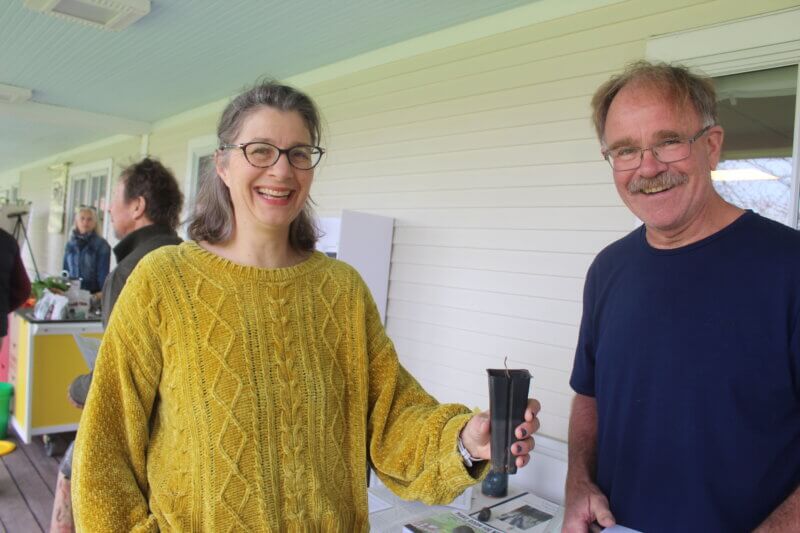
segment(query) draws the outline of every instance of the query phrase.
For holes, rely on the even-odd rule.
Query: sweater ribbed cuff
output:
[[[444,457],[441,467],[443,484],[456,493],[459,494],[471,486],[481,481],[487,475],[490,465],[490,461],[482,461],[469,468],[465,465],[462,457],[457,448],[458,439],[461,431],[473,414],[469,413],[454,417],[446,424],[441,437],[442,457]]]

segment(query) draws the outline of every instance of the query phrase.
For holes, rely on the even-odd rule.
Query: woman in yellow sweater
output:
[[[438,404],[400,364],[365,283],[350,266],[314,251],[316,235],[307,204],[314,168],[321,158],[319,117],[313,102],[298,90],[267,82],[240,95],[229,104],[219,122],[215,173],[204,180],[188,233],[194,242],[161,248],[145,257],[127,281],[106,331],[77,440],[73,492],[76,523],[80,531],[364,531],[369,530],[366,483],[368,460],[382,480],[401,497],[445,504],[482,477],[490,458],[488,418],[463,406]],[[539,404],[532,399],[512,450],[520,467],[528,463]]]

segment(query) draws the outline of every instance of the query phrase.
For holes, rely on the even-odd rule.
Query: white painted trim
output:
[[[79,174],[89,172],[93,172],[97,170],[106,170],[111,171],[113,162],[112,158],[107,158],[79,165],[69,167],[69,174],[71,179],[73,174]]]
[[[535,447],[528,465],[509,478],[509,489],[524,490],[538,495],[556,503],[563,505],[564,501],[564,493],[568,464],[568,456],[567,443],[542,435],[534,435]]]
[[[194,192],[199,170],[199,158],[212,154],[217,147],[218,141],[216,134],[209,134],[203,136],[192,138],[187,145],[187,159],[185,168],[186,172],[184,179],[184,205],[181,219],[186,220],[190,214],[193,205],[195,200],[195,192]]]
[[[145,133],[141,135],[140,148],[140,156],[143,158],[149,155],[149,151],[150,135],[149,133]]]
[[[800,13],[800,8],[791,8],[767,14],[651,38],[647,43],[646,54],[647,59],[682,63],[702,70],[711,77],[790,65],[800,62]]]
[[[89,334],[101,334],[104,330],[101,321],[85,322],[64,322],[30,323],[30,328],[34,335],[58,335]]]
[[[566,442],[542,435],[535,435],[535,449],[534,453],[547,456],[554,459],[559,460],[565,463],[568,461],[568,446]]]
[[[22,441],[26,444],[30,444],[31,440],[31,435],[21,427],[17,420],[16,416],[12,416],[11,421],[12,426],[14,430]]]

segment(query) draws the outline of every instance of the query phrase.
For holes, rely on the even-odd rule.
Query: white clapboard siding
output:
[[[533,251],[456,248],[446,248],[434,246],[416,246],[395,244],[393,251],[393,262],[461,268],[475,268],[497,272],[513,272],[576,278],[584,276],[593,258],[590,254],[572,253],[534,252]]]
[[[389,149],[385,157],[375,161],[361,161],[349,163],[327,163],[324,168],[325,174],[342,175],[353,177],[376,175],[390,175],[394,173],[413,173],[420,170],[431,171],[447,171],[483,168],[489,171],[495,167],[568,163],[597,161],[599,152],[596,141],[591,139],[564,141],[550,141],[536,144],[496,147],[483,150],[465,150],[422,155],[407,154],[400,158]]]
[[[500,316],[523,318],[560,324],[578,325],[580,317],[580,304],[576,302],[521,295],[460,288],[441,287],[432,285],[396,281],[390,286],[389,297],[394,301],[402,301],[408,303],[439,305],[447,308],[480,312]]]
[[[360,177],[351,177],[344,175],[338,177],[327,175],[325,179],[313,182],[313,194],[354,194],[377,191],[428,191],[457,188],[465,190],[486,188],[489,183],[492,187],[523,186],[533,186],[603,184],[613,187],[611,178],[608,173],[608,164],[599,159],[591,162],[548,165],[532,165],[508,167],[493,167],[489,173],[483,169],[472,169],[444,172],[421,172],[403,175],[372,175]]]
[[[509,357],[523,366],[526,362],[536,368],[566,371],[572,369],[572,359],[573,347],[559,347],[525,339],[508,337],[498,333],[482,333],[477,331],[441,326],[412,317],[408,319],[395,315],[386,329],[392,338],[401,337],[420,341],[431,345],[454,348],[465,354],[465,362],[471,358],[478,365],[486,358],[495,362],[497,357]],[[475,353],[476,357],[472,358],[468,355]]]
[[[522,273],[492,272],[480,269],[474,269],[395,263],[392,268],[390,281],[393,285],[402,282],[441,287],[463,288],[478,291],[499,294],[531,296],[550,299],[581,302],[583,278],[559,277]]]
[[[487,378],[485,368],[503,368],[507,365],[510,369],[524,362],[518,357],[503,353],[483,354],[471,352],[449,347],[436,345],[397,335],[394,339],[395,347],[408,354],[408,358],[417,361],[434,361],[437,366],[454,370],[464,370],[469,360],[473,359],[481,365],[478,373],[470,377],[461,385],[468,388],[474,383],[484,383]],[[568,370],[542,368],[537,371],[537,375],[541,377],[542,383],[537,386],[555,393],[569,394],[570,390],[564,380]],[[481,392],[486,392],[481,386]]]
[[[579,97],[568,98],[562,93],[555,101],[526,103],[531,97],[529,87],[518,91],[523,98],[504,99],[500,102],[495,95],[482,95],[419,107],[412,110],[404,110],[383,113],[379,116],[372,115],[368,119],[361,119],[363,126],[352,132],[345,128],[349,121],[336,122],[335,135],[331,136],[328,144],[334,152],[351,150],[383,144],[410,141],[420,142],[441,136],[472,132],[497,131],[533,125],[554,125],[561,121],[586,119],[590,112],[586,99],[586,86],[582,83],[576,92],[582,93]],[[457,106],[461,107],[462,113],[449,116],[443,107]],[[578,125],[580,130],[590,127],[587,120]],[[469,114],[462,114],[465,107],[471,110]],[[598,81],[608,77],[604,74]]]
[[[396,227],[411,225],[416,226],[466,228],[579,230],[583,228],[596,231],[630,231],[634,224],[631,213],[623,206],[602,208],[564,207],[541,207],[536,209],[495,207],[460,209],[444,208],[423,210],[412,207],[385,209],[372,209],[368,206],[359,206],[341,201],[340,205],[332,204],[317,207],[323,215],[335,213],[344,208],[368,211],[395,218]]]
[[[463,190],[456,188],[450,190],[397,192],[393,191],[364,194],[316,194],[315,198],[324,204],[333,205],[342,200],[351,201],[355,204],[369,206],[373,209],[391,208],[412,204],[417,208],[477,208],[489,205],[504,205],[508,207],[594,207],[603,206],[612,207],[618,204],[619,198],[614,188],[604,184],[590,184],[592,185],[535,187],[525,186],[488,187],[484,189]]]
[[[415,376],[422,377],[440,386],[450,387],[460,390],[465,393],[474,394],[474,398],[480,398],[484,400],[477,406],[488,409],[488,381],[485,369],[475,372],[463,367],[441,364],[437,361],[431,363],[432,353],[426,358],[422,357],[408,356],[404,359],[403,365]],[[533,384],[538,396],[543,402],[548,399],[551,406],[550,412],[558,416],[568,417],[569,412],[571,393],[568,389],[563,392],[553,391],[546,387],[544,378],[540,384],[537,379],[537,372],[533,370]],[[414,352],[415,345],[405,346],[401,338],[396,344],[405,352],[410,353]],[[504,368],[502,356],[498,364],[493,364],[490,360],[488,368]],[[565,380],[568,373],[559,373],[561,379]],[[457,378],[451,381],[451,377]]]
[[[590,99],[597,86],[628,63],[643,57],[649,37],[789,7],[790,0],[750,3],[725,0],[677,0],[670,3],[630,0],[408,57],[330,79],[309,87],[325,118],[327,155],[319,168],[312,192],[319,214],[336,216],[342,209],[356,209],[396,218],[386,330],[395,341],[401,361],[437,399],[487,407],[486,367],[500,367],[505,356],[515,366],[529,368],[534,376],[534,393],[542,402],[542,433],[565,440],[571,395],[568,383],[580,321],[583,280],[593,258],[603,247],[634,229],[635,219],[617,196],[608,165],[602,159],[590,119]]]
[[[530,125],[522,125],[513,127],[483,126],[467,133],[463,130],[435,135],[429,131],[425,132],[431,135],[412,140],[393,140],[374,145],[354,148],[333,148],[326,162],[328,166],[366,161],[375,164],[380,164],[388,154],[389,165],[393,159],[405,159],[410,153],[416,157],[447,152],[483,151],[520,145],[525,146],[544,142],[594,140],[593,130],[588,125],[587,116],[579,119]],[[599,151],[594,151],[595,160],[600,157]]]
[[[444,327],[514,338],[565,348],[573,348],[579,327],[559,323],[499,315],[495,315],[483,312],[449,308],[443,306],[408,302],[397,300],[390,300],[387,316],[427,322]]]
[[[575,118],[587,113],[593,88],[607,79],[611,72],[604,72],[599,74],[550,82],[534,82],[530,85],[504,89],[501,94],[494,92],[449,99],[432,103],[422,103],[411,108],[389,108],[378,110],[368,115],[356,117],[344,116],[337,120],[330,115],[331,111],[323,107],[322,113],[330,122],[332,142],[363,142],[368,145],[374,142],[382,142],[394,139],[396,135],[401,139],[408,138],[407,125],[423,124],[417,131],[420,136],[430,132],[434,135],[454,127],[463,127],[467,131],[472,128],[480,128],[485,123],[492,125],[507,119],[511,126]]]
[[[596,254],[609,242],[623,236],[625,232],[599,231],[567,231],[520,229],[510,229],[501,232],[487,229],[465,229],[403,226],[396,228],[394,242],[398,244],[505,250],[521,250],[545,252],[583,253]]]

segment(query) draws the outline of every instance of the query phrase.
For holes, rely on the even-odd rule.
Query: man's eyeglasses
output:
[[[310,170],[318,164],[325,151],[320,146],[300,145],[286,149],[282,149],[270,143],[258,141],[238,144],[226,144],[220,145],[219,150],[234,149],[241,149],[245,158],[253,167],[266,168],[275,164],[282,154],[286,154],[289,164],[300,170]]]
[[[673,163],[689,158],[691,151],[691,146],[714,125],[707,125],[690,138],[685,139],[677,138],[668,139],[646,148],[642,148],[625,146],[603,151],[604,157],[615,171],[624,171],[637,169],[641,166],[644,152],[649,150],[657,160],[663,163]]]

